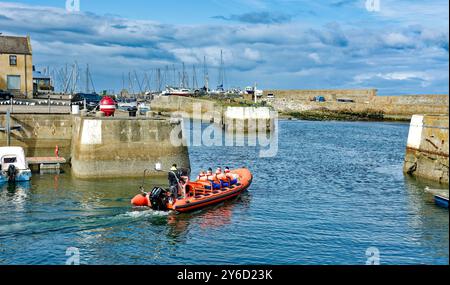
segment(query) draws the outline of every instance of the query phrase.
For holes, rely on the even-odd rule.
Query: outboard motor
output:
[[[159,187],[155,187],[151,192],[149,196],[150,200],[151,208],[154,210],[159,211],[163,211],[167,210],[167,204],[168,200],[167,191],[164,189]]]
[[[11,164],[10,164],[7,171],[8,179],[9,182],[15,182],[16,176],[16,171],[17,173],[15,165]]]

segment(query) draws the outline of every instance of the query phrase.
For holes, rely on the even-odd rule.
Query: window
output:
[[[4,159],[3,163],[6,164],[16,163],[17,162],[17,158],[15,157],[8,157],[4,158]]]
[[[7,89],[10,90],[20,90],[21,80],[20,76],[16,75],[8,75],[7,78]]]
[[[13,66],[17,66],[17,56],[15,55],[10,55],[9,57],[10,65]]]

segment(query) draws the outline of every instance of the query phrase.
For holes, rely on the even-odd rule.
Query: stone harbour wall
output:
[[[150,169],[149,175],[157,177],[168,174],[164,172],[155,171],[155,163],[161,163],[163,171],[169,169],[172,164],[176,163],[181,167],[190,167],[188,150],[186,146],[173,145],[171,141],[172,132],[180,122],[167,119],[141,118],[99,118],[64,115],[11,114],[11,126],[22,126],[17,130],[12,130],[10,137],[10,145],[23,147],[27,157],[50,157],[55,156],[55,147],[58,146],[60,156],[66,158],[71,164],[71,171],[75,177],[83,178],[142,177],[144,169]],[[0,146],[7,146],[7,137],[5,132],[0,132]],[[6,114],[0,114],[0,127],[6,127]]]
[[[159,96],[154,98],[151,103],[151,110],[154,112],[172,113],[173,112],[185,113],[189,118],[196,119],[203,119],[207,121],[211,121],[215,118],[220,118],[222,113],[222,108],[216,104],[212,101],[195,98],[179,96]]]
[[[445,115],[414,115],[411,120],[404,165],[404,172],[410,175],[431,180],[445,184],[449,184],[449,117]]]
[[[70,157],[72,137],[72,117],[69,115],[48,115],[26,114],[11,114],[11,119],[10,123],[11,127],[16,126],[20,126],[21,130],[12,130],[10,137],[11,146],[19,146],[23,147],[27,156],[54,156],[55,148],[58,144],[60,156]],[[0,132],[0,146],[7,146],[7,137],[5,132]],[[6,114],[0,114],[0,126],[5,128],[6,122]]]
[[[362,112],[369,111],[382,113],[387,117],[397,117],[408,121],[414,114],[449,114],[449,95],[412,95],[390,96],[378,96],[375,89],[359,89],[349,90],[265,90],[262,99],[279,112],[283,113],[307,111],[325,109],[331,111],[343,111]],[[321,96],[325,98],[325,102],[318,102],[312,101],[315,96]],[[338,102],[339,99],[346,99],[351,102]]]

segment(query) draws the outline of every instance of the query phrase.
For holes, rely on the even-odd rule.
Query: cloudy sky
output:
[[[202,61],[206,55],[212,86],[217,84],[221,49],[226,63],[226,82],[229,87],[235,86],[244,87],[257,82],[260,88],[307,89],[334,88],[376,88],[384,95],[441,93],[448,94],[449,84],[449,0],[418,1],[414,0],[332,0],[326,1],[280,0],[212,0],[175,1],[137,0],[118,1],[100,0],[80,0],[80,12],[67,11],[65,0],[18,1],[0,2],[0,33],[12,35],[31,35],[35,64],[41,69],[46,66],[56,70],[75,61],[81,66],[90,63],[96,89],[120,90],[122,86],[122,75],[135,72],[142,81],[145,73],[151,78],[154,69],[175,65],[178,71],[184,61],[189,73],[196,64],[200,85],[202,81]]]

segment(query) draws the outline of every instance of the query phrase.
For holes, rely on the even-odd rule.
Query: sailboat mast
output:
[[[158,86],[158,90],[156,91],[161,92],[161,71],[159,67],[157,70],[157,76]]]
[[[183,88],[187,87],[185,85],[186,78],[185,77],[186,74],[185,69],[185,65],[183,61],[182,66],[182,82],[181,87]]]
[[[220,58],[220,62],[219,77],[219,86],[222,90],[224,87],[224,67],[223,54],[223,50],[221,50]]]
[[[176,86],[176,71],[175,64],[173,64],[172,68],[173,66],[173,86]]]
[[[89,87],[89,64],[86,64],[86,93],[88,94],[90,93],[89,90],[90,92]]]
[[[209,77],[207,67],[206,60],[206,56],[204,56],[204,85],[207,93],[209,90]]]
[[[122,90],[126,89],[125,88],[125,81],[124,74],[122,71]]]
[[[198,84],[196,70],[195,65],[193,65],[193,83],[192,88],[195,89],[193,90],[198,89]]]

